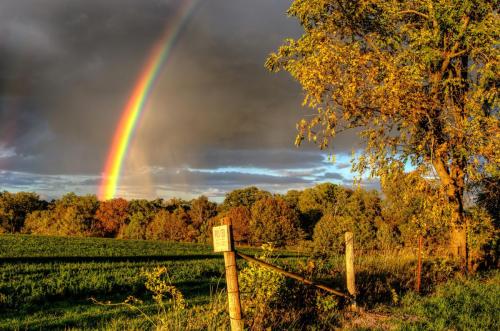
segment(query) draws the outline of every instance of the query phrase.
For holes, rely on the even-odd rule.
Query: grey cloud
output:
[[[178,171],[166,171],[153,174],[154,181],[160,185],[183,184],[189,184],[193,186],[202,185],[208,185],[215,186],[217,185],[224,186],[228,185],[233,186],[243,186],[265,184],[273,185],[274,184],[297,184],[310,183],[310,181],[305,180],[300,177],[276,176],[263,174],[254,174],[234,171],[228,172],[210,172],[191,170],[180,170]]]
[[[345,180],[344,176],[343,175],[339,173],[327,172],[328,173],[324,173],[321,177],[323,179],[337,180],[341,180],[341,181]]]
[[[284,179],[231,174],[211,175],[190,174],[188,187],[194,192],[198,190],[215,192],[228,186],[253,184],[274,185],[304,185],[298,173],[287,175],[290,169],[314,169],[324,165],[324,158],[315,146],[307,145],[294,150],[295,122],[308,111],[300,108],[301,88],[286,74],[271,74],[263,66],[266,56],[280,45],[285,37],[299,36],[299,25],[284,14],[290,2],[286,0],[212,0],[202,1],[181,32],[155,88],[135,134],[124,174],[134,173],[136,167],[158,167],[170,170],[185,168],[255,167],[278,170],[283,168]],[[37,0],[23,1],[5,0],[0,2],[0,145],[16,154],[0,160],[0,169],[30,173],[100,177],[116,124],[146,57],[169,21],[173,20],[182,0],[76,0]],[[357,146],[357,140],[352,133],[338,137],[334,144],[336,153],[347,153]],[[96,187],[95,181],[70,184],[86,192]],[[151,185],[165,185],[161,178],[152,176]],[[0,179],[0,185],[7,186],[7,180]]]
[[[15,172],[0,170],[0,191],[6,190],[13,191],[33,191],[38,193],[45,199],[51,200],[49,199],[57,198],[66,193],[71,192],[75,192],[79,194],[91,194],[95,193],[95,187],[96,178],[92,178],[88,176],[77,176],[47,175],[19,172]]]
[[[284,149],[248,149],[244,150],[238,149],[209,149],[201,151],[198,153],[190,153],[188,150],[183,157],[188,165],[193,168],[204,168],[239,167],[249,167],[273,169],[294,169],[298,168],[300,169],[316,167],[322,164],[324,160],[324,154],[315,150]]]

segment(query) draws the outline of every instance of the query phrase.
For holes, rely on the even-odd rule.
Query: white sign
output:
[[[224,252],[231,251],[230,229],[229,225],[221,225],[223,226],[219,226],[213,227],[213,240],[214,252]]]

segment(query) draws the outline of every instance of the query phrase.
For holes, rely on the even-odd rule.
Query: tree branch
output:
[[[466,32],[468,25],[470,21],[470,17],[466,16],[462,25],[461,31],[459,33],[457,37],[457,39],[451,49],[450,52],[447,52],[447,55],[444,60],[442,64],[440,72],[440,76],[442,77],[442,76],[446,70],[450,62],[453,57],[451,55],[455,54],[457,50],[460,45],[460,40]]]
[[[466,53],[468,51],[466,50],[462,50],[451,54],[448,54],[448,57],[450,57],[450,59],[461,56],[462,55]]]
[[[429,12],[432,22],[435,36],[436,38],[439,34],[439,26],[438,22],[436,18],[435,12],[432,1],[433,0],[429,0],[428,3]]]
[[[441,158],[441,157],[438,156],[432,160],[432,164],[440,179],[447,192],[448,197],[453,197],[455,194],[455,189],[453,186],[452,178],[449,172],[448,168],[445,163]]]
[[[402,15],[409,14],[414,14],[420,16],[424,18],[429,19],[429,16],[426,14],[413,10],[402,10],[404,11],[400,11],[398,14]]]

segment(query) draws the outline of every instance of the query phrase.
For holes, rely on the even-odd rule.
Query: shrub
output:
[[[280,292],[284,290],[286,285],[286,281],[284,276],[276,272],[251,263],[239,273],[240,290],[242,294],[243,309],[247,320],[251,329],[263,329],[275,323],[279,316],[275,315],[274,312],[269,309],[275,307],[279,304],[280,296]],[[272,246],[268,245],[263,245],[264,253],[257,258],[270,263],[270,256],[272,252]]]
[[[331,329],[338,325],[339,315],[337,308],[338,302],[336,297],[322,292],[291,279],[287,279],[281,274],[251,263],[241,271],[239,277],[243,308],[247,325],[250,330],[262,330],[267,329],[271,330],[292,329]],[[263,245],[264,253],[257,258],[275,264],[272,260],[273,245]]]
[[[477,207],[467,210],[467,215],[469,223],[468,230],[468,236],[470,248],[470,257],[473,269],[476,270],[480,265],[492,267],[496,266],[498,262],[498,239],[499,231],[495,228],[493,219],[484,208]]]
[[[110,307],[117,306],[125,306],[135,312],[139,312],[141,316],[152,326],[152,329],[160,331],[167,330],[227,330],[229,327],[229,322],[226,311],[225,296],[223,292],[217,292],[210,297],[210,301],[208,305],[198,306],[188,308],[185,297],[179,289],[173,285],[166,267],[159,266],[151,270],[143,270],[142,275],[146,278],[145,283],[145,287],[152,295],[155,308],[157,312],[152,314],[144,305],[143,301],[133,296],[128,296],[126,300],[120,303],[102,302],[92,298],[90,300],[96,304]],[[111,325],[113,330],[118,329],[122,330],[137,329],[130,326],[130,320],[123,321],[117,319],[111,320],[107,328]],[[139,329],[145,329],[144,324],[142,322]]]

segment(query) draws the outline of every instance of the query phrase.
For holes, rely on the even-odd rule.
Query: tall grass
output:
[[[366,308],[371,308],[380,304],[398,304],[402,296],[415,289],[417,261],[415,254],[403,250],[403,252],[379,253],[372,253],[356,256],[354,266],[356,278],[357,302]],[[425,294],[433,291],[436,286],[454,277],[459,270],[458,265],[448,259],[437,257],[426,257],[423,262],[421,292]],[[341,291],[348,292],[345,283],[346,275],[345,256],[335,256],[324,260],[314,259],[315,269],[311,277],[329,284]],[[290,264],[289,268],[295,268]]]

